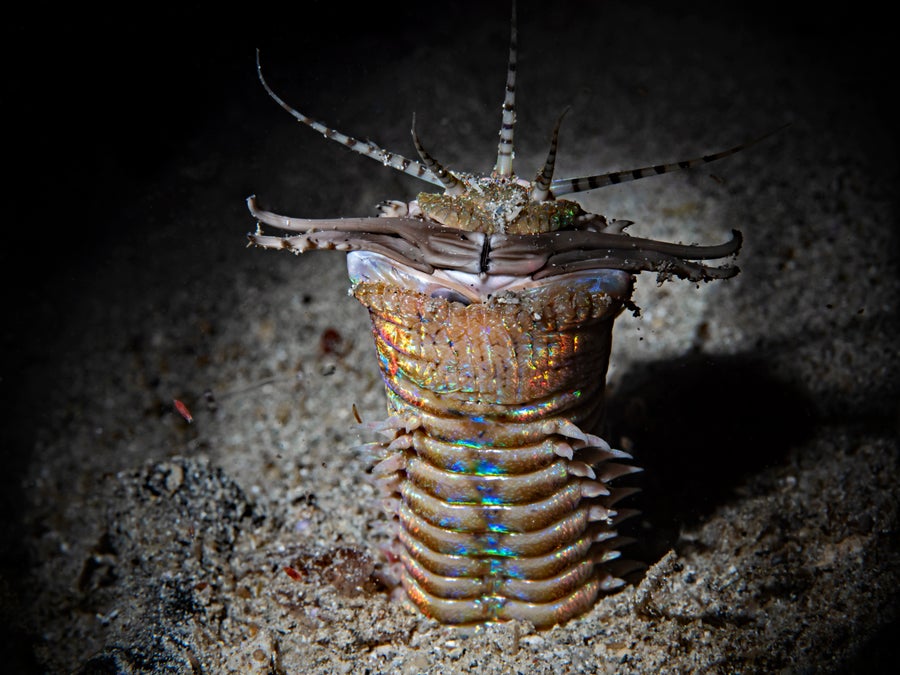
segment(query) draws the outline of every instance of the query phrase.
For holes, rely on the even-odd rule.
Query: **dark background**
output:
[[[417,28],[426,27],[429,38],[464,30],[470,21],[488,21],[502,27],[508,3],[451,2],[440,10],[421,2],[402,1],[386,3],[364,3],[351,9],[337,2],[307,2],[300,4],[255,3],[232,10],[187,3],[140,12],[124,6],[91,13],[70,7],[52,11],[20,6],[4,22],[5,112],[7,175],[7,222],[2,250],[5,271],[18,264],[38,267],[43,273],[30,275],[12,301],[48,282],[62,268],[83,269],[83,261],[101,253],[105,237],[130,236],[114,225],[147,181],[161,173],[189,149],[189,143],[230,122],[237,133],[216,139],[238,148],[259,138],[253,126],[280,113],[271,106],[260,105],[262,92],[255,80],[254,51],[261,48],[268,63],[279,63],[305,54],[325,87],[340,86],[342,73],[366,68],[366,58],[403,59],[420,39]],[[888,64],[892,62],[892,35],[886,22],[863,5],[840,5],[801,11],[781,3],[654,3],[651,12],[714,17],[721,23],[762,28],[799,54],[813,54],[833,76],[833,96],[860,100],[861,108],[888,121],[897,118]],[[332,48],[333,32],[318,30],[321,25],[341,25],[344,61],[316,59],[316,51],[327,41]],[[534,21],[542,12],[536,2],[519,2],[520,20]],[[579,2],[555,3],[553,13],[567,12],[577,22]],[[896,137],[877,139],[882,147],[895,145]],[[704,45],[686,41],[685,50],[702,49]],[[635,44],[636,54],[654,46]]]

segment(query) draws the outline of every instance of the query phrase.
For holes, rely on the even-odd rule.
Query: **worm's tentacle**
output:
[[[541,202],[547,200],[550,195],[550,188],[554,171],[558,144],[558,136],[563,117],[568,111],[567,107],[560,115],[555,125],[552,133],[550,147],[545,164],[532,183],[531,200],[537,202]]]
[[[453,195],[459,195],[465,192],[465,187],[461,181],[448,171],[427,152],[421,143],[419,138],[415,130],[415,114],[412,121],[411,133],[417,152],[428,170],[440,180],[445,189],[446,194]]]
[[[550,191],[554,197],[597,189],[603,187],[648,177],[697,167],[732,155],[760,142],[786,128],[788,124],[779,128],[746,142],[724,150],[692,159],[634,169],[618,171],[583,177],[552,180]]]
[[[502,107],[501,125],[497,159],[494,170],[494,175],[500,177],[509,177],[513,175],[514,137],[514,129],[516,117],[515,104],[516,71],[517,65],[517,36],[516,5],[513,1],[512,11],[510,45],[504,101]]]
[[[382,148],[370,141],[363,141],[349,136],[331,128],[303,114],[292,107],[276,94],[266,81],[263,75],[260,61],[259,50],[257,50],[257,70],[259,79],[266,92],[274,100],[285,110],[299,121],[317,131],[329,139],[341,143],[353,151],[376,160],[387,166],[435,185],[442,185],[441,181],[429,171],[427,167],[420,163],[391,152]]]

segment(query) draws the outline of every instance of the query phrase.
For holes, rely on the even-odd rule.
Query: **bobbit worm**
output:
[[[601,593],[620,587],[629,568],[620,558],[617,525],[634,512],[619,505],[634,489],[613,486],[615,479],[637,471],[626,454],[599,437],[613,322],[630,301],[636,273],[652,270],[662,280],[677,277],[695,282],[733,277],[739,269],[730,263],[708,264],[737,254],[742,242],[739,231],[718,246],[683,245],[630,236],[623,231],[631,223],[588,212],[564,196],[708,163],[736,153],[749,143],[691,160],[583,177],[555,178],[554,169],[562,116],[553,127],[546,160],[531,182],[513,173],[517,32],[514,7],[497,161],[490,176],[447,169],[425,149],[413,125],[412,138],[419,160],[412,160],[333,130],[289,106],[267,85],[257,58],[259,78],[268,95],[301,123],[361,154],[438,187],[439,192],[422,192],[413,201],[383,201],[377,217],[324,220],[287,217],[262,209],[253,195],[247,205],[258,223],[250,244],[297,253],[320,248],[346,252],[353,295],[368,309],[388,402],[388,418],[367,427],[386,439],[365,446],[375,456],[373,473],[396,532],[390,555],[392,576],[417,608],[444,624],[468,624],[519,619],[546,628],[587,611]],[[262,233],[262,223],[287,232],[282,237]]]

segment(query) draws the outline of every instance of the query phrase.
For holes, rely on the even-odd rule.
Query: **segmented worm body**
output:
[[[636,272],[647,271],[696,281],[731,277],[739,271],[733,265],[709,266],[701,261],[733,256],[741,245],[740,233],[718,246],[687,246],[633,237],[622,232],[629,223],[590,213],[562,196],[713,161],[743,149],[744,145],[694,160],[581,178],[553,179],[560,119],[553,130],[547,160],[533,181],[518,180],[512,169],[515,104],[516,27],[514,14],[500,141],[495,169],[489,177],[446,170],[425,150],[413,128],[412,136],[420,161],[413,161],[334,131],[291,108],[259,77],[268,94],[298,120],[355,151],[443,188],[442,194],[421,193],[412,202],[389,201],[380,205],[380,217],[321,220],[290,218],[259,209],[254,196],[247,203],[257,221],[294,233],[286,236],[248,235],[253,245],[296,252],[317,249],[347,251],[353,294],[368,310],[388,400],[389,418],[369,427],[388,439],[368,446],[378,459],[372,471],[383,492],[386,510],[397,522],[393,552],[399,561],[397,575],[411,601],[427,615],[449,625],[522,619],[542,627],[560,623],[589,609],[599,594],[622,585],[617,524],[633,512],[617,505],[632,489],[611,487],[611,480],[638,470],[627,462],[631,457],[598,437],[614,318],[629,304]]]

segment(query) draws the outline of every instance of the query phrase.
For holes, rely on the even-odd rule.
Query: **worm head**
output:
[[[630,272],[655,271],[661,280],[674,276],[694,281],[733,277],[740,270],[732,264],[708,265],[701,261],[727,258],[738,253],[742,240],[739,231],[732,231],[732,239],[715,246],[684,245],[629,236],[623,232],[629,221],[612,220],[584,211],[578,203],[560,197],[638,179],[697,166],[732,155],[762,138],[698,158],[590,176],[556,179],[554,172],[562,113],[553,128],[546,162],[531,182],[516,177],[513,171],[513,137],[515,116],[516,28],[514,19],[497,158],[493,172],[487,176],[447,170],[425,149],[416,132],[413,118],[412,136],[419,160],[410,160],[367,141],[359,141],[310,118],[285,103],[267,84],[257,59],[259,79],[270,96],[300,122],[355,151],[392,168],[442,188],[443,193],[421,193],[411,202],[391,201],[380,204],[380,217],[324,220],[287,217],[260,209],[254,196],[248,199],[248,207],[258,221],[295,234],[284,236],[264,235],[260,229],[248,236],[252,245],[300,252],[313,249],[374,252],[429,275],[436,269],[487,276],[498,275],[526,276],[535,280],[567,273],[598,269],[617,269]]]

